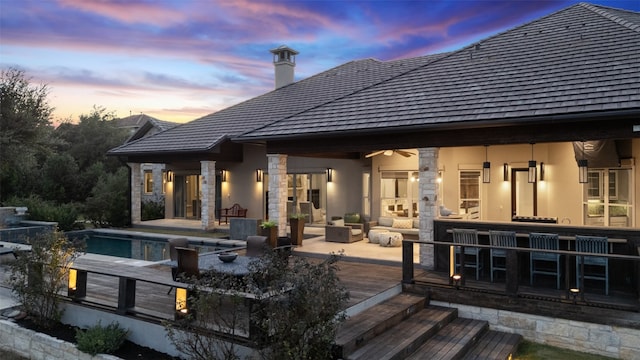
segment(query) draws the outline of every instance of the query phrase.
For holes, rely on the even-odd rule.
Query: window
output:
[[[144,171],[144,192],[145,194],[149,194],[153,193],[153,173],[150,171]]]
[[[419,193],[417,172],[403,171],[385,171],[381,173],[381,216],[406,217],[418,217],[418,191]]]
[[[470,218],[479,218],[480,200],[480,180],[481,172],[478,170],[463,170],[459,172],[459,214],[469,214]]]
[[[626,227],[633,226],[633,222],[632,169],[626,168],[617,168],[615,169],[589,169],[588,178],[588,182],[585,187],[584,216],[584,224],[598,226]]]

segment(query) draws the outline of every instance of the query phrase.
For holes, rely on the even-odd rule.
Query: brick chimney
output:
[[[295,55],[299,53],[285,45],[282,45],[269,51],[273,54],[273,61],[275,69],[275,89],[285,86],[294,82]]]

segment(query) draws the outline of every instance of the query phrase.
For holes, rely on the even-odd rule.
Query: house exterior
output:
[[[143,114],[139,114],[113,120],[117,127],[128,129],[130,135],[124,144],[127,144],[145,137],[154,135],[178,125],[177,123],[157,119],[153,117]],[[164,201],[164,197],[166,188],[164,179],[167,177],[164,170],[165,165],[160,163],[144,163],[140,165],[140,176],[142,180],[141,189],[141,197],[142,201]]]
[[[287,213],[309,209],[310,221],[323,224],[332,217],[355,211],[372,220],[382,216],[417,218],[422,240],[433,240],[433,220],[439,217],[441,205],[464,218],[511,222],[514,216],[548,218],[575,225],[636,227],[640,220],[637,209],[640,174],[634,160],[640,157],[640,13],[581,3],[488,38],[454,52],[384,62],[371,59],[353,61],[293,83],[296,51],[285,46],[273,49],[277,88],[270,92],[193,121],[113,149],[109,154],[122,157],[132,168],[132,184],[139,184],[141,163],[165,163],[167,171],[166,216],[200,219],[203,229],[215,228],[216,210],[237,203],[249,209],[248,217],[276,219],[284,236]],[[132,185],[132,222],[139,222],[139,189]],[[429,268],[433,261],[429,248],[423,247],[420,262]]]

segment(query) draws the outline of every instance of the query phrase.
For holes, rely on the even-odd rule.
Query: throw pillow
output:
[[[335,226],[344,226],[344,219],[338,219],[340,220],[336,220],[332,221],[332,225]]]
[[[413,220],[411,219],[395,219],[394,217],[393,221],[392,228],[403,229],[411,229],[413,224]]]

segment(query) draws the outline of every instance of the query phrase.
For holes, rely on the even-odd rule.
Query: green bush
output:
[[[85,214],[95,227],[123,227],[128,225],[130,221],[130,216],[128,196],[129,187],[128,186],[128,169],[122,168],[114,174],[103,174],[96,185],[91,191],[92,195],[86,200],[85,207]]]
[[[74,204],[62,204],[58,205],[51,201],[44,200],[36,195],[32,195],[27,198],[20,198],[14,197],[7,201],[7,204],[11,206],[24,206],[28,208],[27,216],[29,220],[54,222],[58,222],[58,228],[63,231],[77,230],[80,227],[76,221],[79,216],[78,206]]]
[[[142,202],[141,211],[141,217],[142,221],[152,220],[157,219],[163,219],[165,215],[165,205],[164,200],[148,200]]]
[[[118,323],[112,323],[105,327],[101,326],[100,321],[98,324],[85,330],[76,330],[76,339],[78,349],[86,353],[93,355],[100,353],[112,354],[120,348],[124,342],[128,333],[128,330],[121,328]]]

